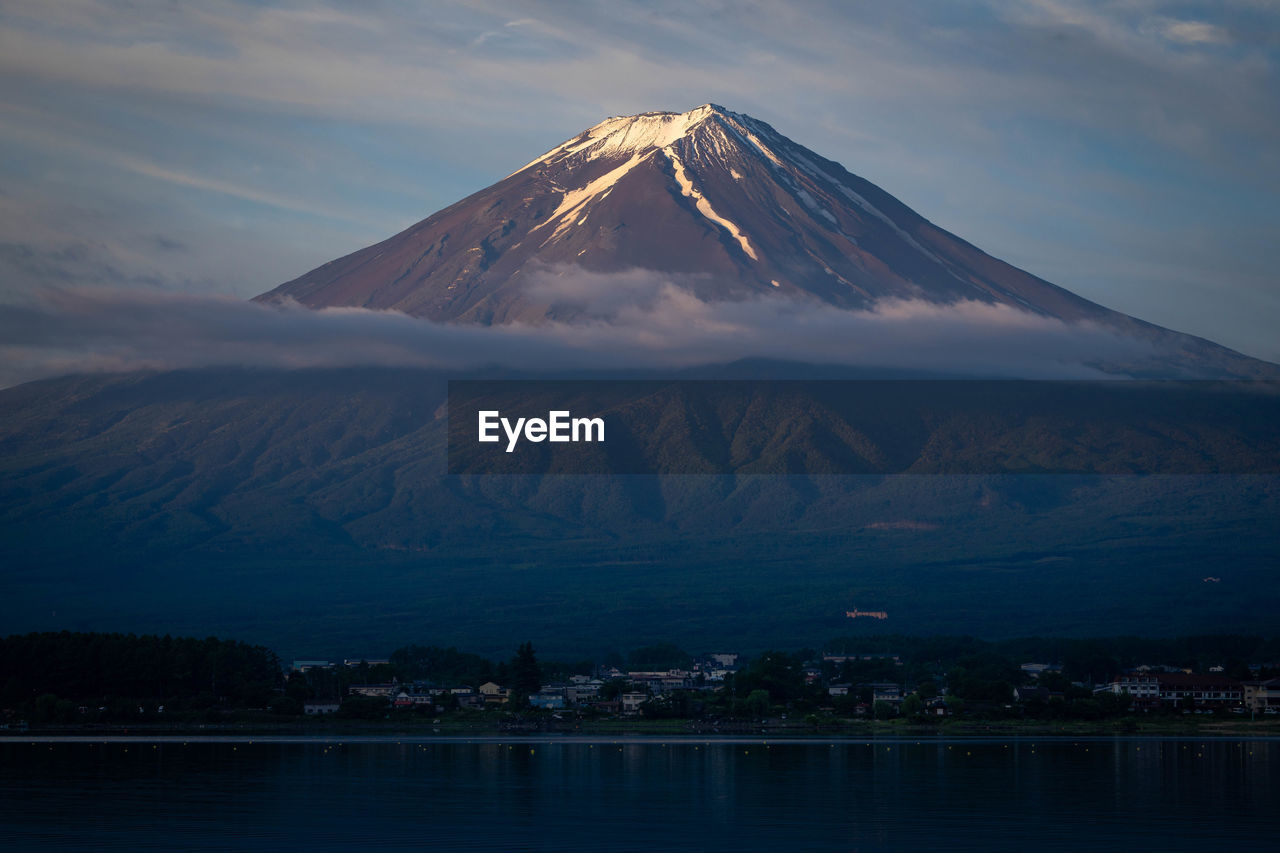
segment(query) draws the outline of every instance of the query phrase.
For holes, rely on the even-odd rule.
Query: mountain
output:
[[[981,381],[879,383],[874,393],[844,394],[835,379],[863,380],[876,371],[753,360],[676,372],[686,382],[613,402],[629,411],[623,435],[600,452],[631,454],[642,464],[587,476],[509,472],[487,477],[474,458],[449,453],[451,415],[460,379],[543,378],[536,368],[458,374],[407,368],[285,370],[217,369],[62,377],[0,390],[0,618],[7,631],[76,629],[232,636],[266,644],[290,657],[351,656],[416,642],[458,646],[501,657],[526,638],[550,655],[581,656],[669,640],[692,650],[798,648],[864,628],[844,617],[849,609],[888,611],[891,621],[866,628],[908,633],[1105,634],[1270,630],[1280,599],[1279,395],[1269,383],[1146,383],[1042,384],[1029,409],[1006,405]],[[558,147],[504,180],[382,243],[327,265],[260,298],[390,309],[451,323],[574,322],[600,307],[551,296],[546,284],[584,270],[607,284],[648,268],[712,301],[781,294],[835,311],[895,297],[1008,304],[1067,322],[1094,321],[1158,344],[1162,354],[1139,370],[1146,375],[1275,376],[1274,366],[1114,313],[993,259],[924,220],[880,190],[751,119],[710,105],[685,113],[611,119]],[[821,379],[816,396],[771,389],[768,377]],[[533,412],[550,410],[534,383],[497,383],[527,395]],[[540,471],[579,472],[577,452],[555,455]]]
[[[596,275],[649,269],[711,301],[777,295],[849,308],[865,308],[885,299],[913,299],[945,304],[966,300],[1003,304],[1068,322],[1092,321],[1155,345],[1157,353],[1146,365],[1109,365],[1113,371],[1155,376],[1278,377],[1280,370],[1199,338],[1167,330],[1105,308],[995,258],[933,224],[878,187],[777,132],[769,124],[710,103],[684,113],[656,112],[607,119],[556,147],[499,182],[374,245],[328,263],[257,298],[264,302],[294,301],[313,308],[356,307],[398,311],[436,321],[494,324],[574,319],[591,309],[581,299],[563,298],[546,284],[577,270]]]
[[[694,649],[813,646],[862,626],[843,617],[848,608],[887,610],[891,622],[869,627],[909,633],[1044,634],[1197,633],[1222,625],[1265,633],[1280,602],[1280,476],[1252,472],[1277,470],[1276,396],[1259,396],[1226,430],[1215,399],[1203,399],[1199,415],[1170,417],[1166,403],[1119,449],[1078,421],[1074,393],[1035,418],[1006,421],[968,410],[966,381],[917,411],[917,397],[887,421],[884,406],[853,406],[823,397],[797,402],[756,382],[748,394],[712,381],[713,397],[689,397],[682,382],[663,395],[644,395],[635,438],[644,457],[681,455],[684,468],[724,473],[694,476],[484,476],[447,474],[446,373],[368,367],[340,370],[209,370],[66,377],[0,390],[1,623],[7,632],[61,628],[231,635],[267,644],[290,657],[325,656],[427,641],[505,655],[524,636],[549,653],[581,655],[666,640]],[[928,474],[948,447],[981,448],[985,443],[1001,460],[978,459],[973,474]],[[1158,459],[1172,459],[1171,476],[1094,475],[1091,470],[1149,470]],[[1081,393],[1129,394],[1129,382],[1083,385]],[[1083,472],[1037,475],[1000,473],[1027,469]],[[1081,466],[1091,460],[1120,460],[1121,468]]]
[[[779,134],[764,122],[709,104],[685,113],[652,113],[607,119],[541,156],[508,177],[384,241],[320,267],[258,298],[268,302],[289,298],[312,307],[356,306],[397,310],[438,321],[500,323],[554,316],[557,309],[530,296],[523,280],[532,265],[576,265],[593,273],[643,268],[681,277],[705,298],[732,298],[763,292],[812,297],[843,307],[864,307],[888,297],[1005,302],[1066,319],[1101,316],[1105,309],[987,256],[932,224],[875,186]]]

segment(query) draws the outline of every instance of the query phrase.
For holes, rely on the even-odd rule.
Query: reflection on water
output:
[[[1110,848],[1185,850],[1274,841],[1280,834],[1280,740],[1096,739],[1092,740],[795,742],[658,740],[432,739],[283,739],[246,741],[179,739],[0,741],[0,823],[3,849],[162,849],[235,850],[393,846],[495,850],[842,850],[971,849],[994,850]]]

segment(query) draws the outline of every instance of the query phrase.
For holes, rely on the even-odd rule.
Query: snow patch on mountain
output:
[[[745,254],[753,260],[758,260],[758,256],[745,235],[735,223],[717,214],[709,202],[686,175],[684,167],[671,146],[663,149],[673,166],[676,180],[680,187],[683,195],[694,199],[696,208],[706,218],[725,228],[739,244]]]
[[[539,157],[507,176],[509,178],[534,166],[550,163],[581,153],[591,157],[605,157],[641,153],[665,148],[688,135],[694,128],[720,110],[714,105],[707,104],[683,113],[653,112],[630,116],[611,117]]]
[[[599,197],[604,197],[625,175],[647,158],[643,155],[636,155],[617,167],[579,189],[566,191],[555,211],[545,220],[531,230],[538,230],[553,222],[560,223],[545,243],[560,238],[574,223],[574,217],[585,205]],[[585,215],[577,224],[582,224],[585,220]]]
[[[687,112],[678,114],[664,113],[647,113],[632,117],[611,118],[588,131],[588,139],[572,151],[587,150],[594,156],[604,156],[665,148],[689,134],[692,129],[712,115],[713,109],[709,104]]]

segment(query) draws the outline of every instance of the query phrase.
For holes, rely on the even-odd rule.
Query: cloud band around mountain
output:
[[[531,275],[530,297],[587,309],[574,321],[488,327],[430,322],[394,312],[347,308],[314,311],[295,305],[269,306],[226,297],[114,289],[64,288],[23,302],[0,305],[1,383],[8,385],[67,373],[232,366],[283,368],[358,366],[404,366],[462,370],[491,366],[524,370],[673,369],[751,359],[1027,378],[1088,378],[1102,375],[1097,366],[1137,363],[1153,354],[1150,346],[1094,324],[1070,324],[1005,306],[973,301],[944,304],[910,300],[885,301],[860,312],[777,297],[707,302],[672,277],[638,269],[601,275],[570,267]]]

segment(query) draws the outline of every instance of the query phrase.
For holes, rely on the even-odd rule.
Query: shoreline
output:
[[[806,725],[756,725],[692,728],[683,721],[670,721],[674,726],[643,722],[598,721],[578,726],[502,726],[483,722],[476,724],[377,722],[366,721],[265,724],[261,722],[117,725],[64,725],[0,730],[0,743],[49,742],[202,740],[300,742],[340,739],[446,741],[578,741],[583,742],[632,740],[638,742],[657,741],[775,742],[942,741],[1019,741],[1031,738],[1055,740],[1196,739],[1280,739],[1280,721],[1151,722],[1111,721],[1102,723],[1042,725],[966,722],[926,726],[860,721],[837,727],[817,728]]]
[[[543,745],[681,747],[752,746],[839,746],[1016,745],[1034,749],[1038,746],[1120,743],[1263,743],[1280,742],[1280,735],[1130,735],[1065,737],[1024,735],[1014,736],[942,736],[914,738],[905,736],[833,737],[803,736],[759,737],[720,735],[708,737],[643,735],[636,734],[612,738],[602,735],[526,734],[510,736],[492,735],[457,736],[453,735],[345,734],[284,735],[216,734],[187,735],[134,733],[107,735],[38,735],[16,738],[0,738],[0,745],[112,745],[145,744],[185,746],[199,745],[300,746],[306,745],[337,746],[379,745],[384,746],[466,745],[481,746]]]

